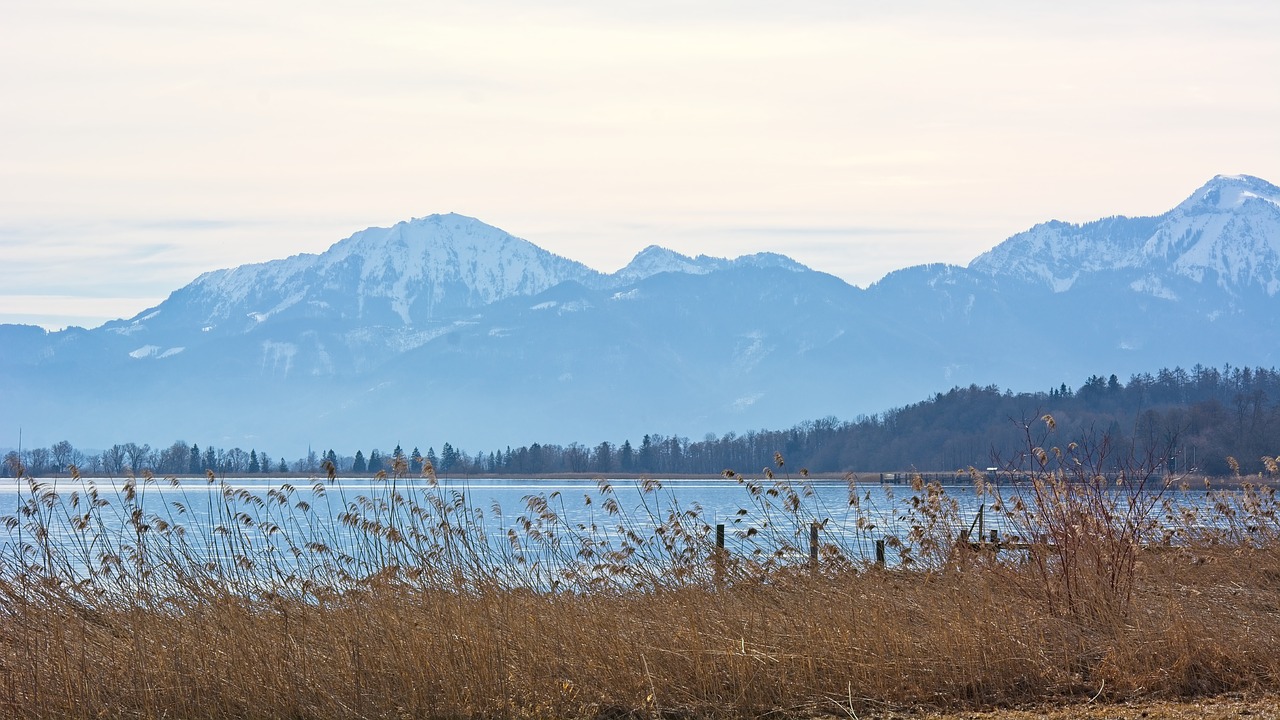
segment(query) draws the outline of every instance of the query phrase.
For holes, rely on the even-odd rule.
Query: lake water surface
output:
[[[767,553],[783,548],[794,554],[807,550],[811,525],[819,522],[819,540],[854,559],[873,558],[877,540],[908,535],[913,526],[929,525],[931,531],[953,537],[965,530],[1017,531],[991,509],[992,497],[978,495],[972,484],[946,485],[933,498],[906,485],[795,478],[739,481],[725,478],[665,479],[661,481],[523,478],[374,479],[369,477],[328,479],[266,478],[207,480],[43,479],[38,481],[39,502],[33,502],[28,482],[0,481],[0,516],[15,517],[0,533],[0,558],[10,557],[42,527],[53,545],[66,547],[76,558],[70,565],[91,565],[104,552],[116,553],[139,545],[140,528],[171,533],[181,526],[185,552],[226,562],[243,552],[289,565],[302,562],[300,549],[319,544],[383,557],[387,529],[413,538],[419,550],[458,541],[462,531],[484,535],[503,558],[538,551],[558,553],[566,543],[588,543],[604,549],[626,545],[632,536],[644,537],[661,525],[677,525],[697,542],[711,543],[716,525],[725,525],[725,550],[742,555]],[[1203,507],[1209,498],[1204,491],[1173,491],[1167,497],[1184,505]]]

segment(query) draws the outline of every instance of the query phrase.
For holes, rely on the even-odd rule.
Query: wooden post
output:
[[[998,543],[998,530],[993,529],[989,531],[989,542],[993,544]]]
[[[715,538],[716,547],[714,551],[713,567],[715,587],[719,588],[723,581],[725,546],[725,524],[717,524]]]
[[[883,567],[886,563],[886,541],[883,539],[877,539],[875,543],[876,565]]]
[[[812,569],[816,572],[818,566],[819,546],[819,522],[811,522],[809,536],[809,561]]]

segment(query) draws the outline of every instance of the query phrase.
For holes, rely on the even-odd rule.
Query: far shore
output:
[[[738,473],[742,478],[786,480],[794,482],[811,481],[852,481],[858,484],[891,485],[910,485],[914,476],[918,475],[926,482],[940,482],[944,485],[962,485],[971,483],[973,478],[968,471],[831,472],[813,473],[789,472],[784,469],[765,468],[754,473]],[[714,480],[735,481],[723,473],[628,473],[567,472],[563,473],[436,473],[437,480],[444,482],[479,480],[530,480],[534,481],[583,480],[636,481],[647,479],[660,481],[691,480]],[[1171,489],[1232,489],[1248,485],[1280,488],[1280,478],[1260,475],[1210,476],[1196,474],[1176,477]],[[327,477],[323,471],[312,472],[262,473],[214,473],[217,480],[318,480]],[[208,473],[196,473],[155,475],[155,479],[208,480]],[[80,474],[83,480],[110,480],[130,477],[128,472],[120,474]],[[338,472],[335,477],[341,479],[375,479],[376,473]],[[37,476],[37,480],[70,480],[68,474]],[[401,478],[408,480],[424,479],[426,475],[419,473],[408,473]],[[999,485],[1011,484],[1002,471]],[[980,471],[979,476],[986,480],[988,474]],[[764,470],[774,473],[769,477]]]

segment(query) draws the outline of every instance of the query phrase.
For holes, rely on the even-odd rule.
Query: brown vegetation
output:
[[[31,481],[0,558],[0,715],[18,718],[132,717],[235,718],[640,717],[865,716],[901,708],[979,709],[1037,702],[1192,696],[1273,687],[1280,679],[1280,534],[1273,491],[1249,485],[1190,508],[1165,499],[1166,479],[1137,462],[1118,480],[1093,471],[1104,447],[1034,451],[1018,486],[985,487],[993,519],[1023,535],[1019,548],[958,541],[958,506],[942,488],[918,482],[898,512],[893,561],[883,568],[823,527],[816,563],[805,547],[813,517],[802,480],[730,476],[742,485],[752,524],[738,527],[734,553],[719,550],[699,509],[678,507],[651,481],[639,516],[619,507],[611,487],[600,483],[598,524],[565,521],[556,497],[534,497],[504,535],[465,499],[431,482],[411,486],[401,474],[388,477],[379,493],[336,500],[337,529],[324,527],[316,504],[345,494],[339,480],[321,480],[307,501],[289,486],[256,500],[210,476],[211,518],[167,518],[140,500],[155,478],[128,483],[116,498],[86,479],[69,495]],[[850,486],[850,504],[866,503],[864,488]]]

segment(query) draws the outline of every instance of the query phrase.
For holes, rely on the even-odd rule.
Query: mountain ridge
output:
[[[903,268],[862,289],[778,254],[762,253],[734,258],[691,257],[652,245],[615,273],[601,273],[464,215],[434,215],[355,233],[322,252],[206,273],[153,308],[91,330],[36,331],[24,326],[0,325],[0,399],[25,426],[93,445],[169,434],[239,445],[260,437],[296,445],[339,434],[361,444],[426,435],[471,448],[503,442],[636,438],[649,431],[695,434],[784,426],[818,417],[876,413],[958,385],[1042,388],[1096,374],[1141,372],[1174,365],[1271,365],[1280,361],[1280,349],[1263,339],[1280,332],[1280,299],[1272,287],[1280,262],[1265,253],[1280,245],[1280,217],[1273,185],[1249,176],[1218,176],[1164,215],[1069,224],[1053,220],[1012,236],[966,266],[939,264]]]
[[[1029,277],[1044,282],[1056,292],[1066,291],[1085,273],[1119,270],[1128,271],[1128,281],[1133,290],[1174,299],[1169,281],[1182,277],[1198,284],[1210,278],[1219,290],[1233,297],[1259,288],[1270,297],[1280,292],[1280,188],[1250,175],[1217,175],[1168,212],[1150,217],[1115,216],[1081,224],[1050,221],[1015,235],[970,262],[968,268],[988,274]]]

